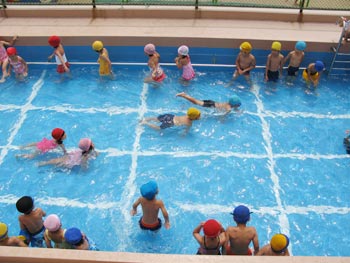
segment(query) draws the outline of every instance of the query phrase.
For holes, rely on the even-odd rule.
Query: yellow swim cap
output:
[[[103,48],[103,43],[100,41],[96,41],[94,42],[93,42],[92,46],[93,50],[97,51],[101,51]]]
[[[200,119],[199,118],[201,113],[198,109],[194,108],[189,108],[187,112],[187,116],[192,120]]]
[[[244,42],[240,45],[240,49],[244,51],[249,52],[252,50],[252,47],[250,43],[248,42]]]
[[[288,247],[289,243],[289,239],[286,235],[282,234],[275,234],[272,238],[270,242],[271,247],[274,252],[277,253],[281,253]]]
[[[4,223],[0,223],[0,241],[4,240],[3,239],[7,237],[8,232],[8,228],[6,224]]]
[[[281,50],[281,46],[282,46],[280,42],[275,41],[275,42],[272,43],[271,49],[274,50],[280,51]]]

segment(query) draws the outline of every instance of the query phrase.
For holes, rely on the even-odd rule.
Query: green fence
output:
[[[244,7],[267,8],[297,9],[304,10],[302,9],[319,10],[335,10],[350,11],[350,0],[1,0],[3,8],[13,5],[90,5],[94,7],[100,5],[139,5],[150,6],[154,5],[167,6],[192,6],[195,8],[202,6],[235,7]]]

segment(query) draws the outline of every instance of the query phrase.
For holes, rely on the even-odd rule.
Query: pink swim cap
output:
[[[61,222],[59,218],[56,214],[51,214],[45,219],[44,224],[45,228],[49,230],[47,231],[53,232],[58,231],[61,226]]]
[[[84,151],[84,152],[89,150],[91,145],[92,145],[92,143],[91,139],[88,138],[84,138],[80,140],[79,144],[79,148],[83,151]]]
[[[178,50],[178,54],[185,56],[187,56],[189,52],[189,48],[187,46],[183,45],[179,47]]]
[[[156,49],[154,44],[148,43],[150,44],[145,45],[144,50],[145,53],[149,55],[151,55],[155,54]]]

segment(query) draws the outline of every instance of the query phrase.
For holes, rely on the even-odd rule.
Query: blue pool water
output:
[[[12,78],[0,86],[0,113],[1,117],[0,136],[0,220],[9,224],[10,235],[17,235],[19,228],[15,203],[23,195],[33,195],[36,204],[49,214],[54,213],[60,215],[64,227],[78,227],[94,240],[101,250],[136,252],[194,254],[198,246],[191,233],[200,222],[214,217],[226,227],[234,224],[230,213],[235,206],[245,203],[253,212],[249,224],[257,228],[261,247],[267,243],[273,234],[281,231],[291,237],[290,252],[294,255],[323,256],[350,256],[348,248],[350,233],[348,225],[350,219],[349,196],[349,158],[342,145],[345,130],[350,128],[350,107],[349,78],[327,79],[322,77],[317,96],[304,94],[304,84],[299,78],[292,87],[281,82],[274,94],[266,93],[262,69],[256,69],[252,74],[256,90],[252,92],[242,88],[246,83],[241,78],[230,88],[223,87],[230,79],[233,69],[229,67],[195,67],[197,78],[188,86],[184,87],[177,80],[181,73],[173,66],[164,66],[168,77],[159,89],[142,83],[147,71],[146,65],[113,65],[116,81],[100,81],[97,72],[97,65],[72,65],[72,79],[60,82],[53,65],[36,65],[30,64],[30,77],[26,83],[17,83]],[[81,137],[91,137],[100,155],[89,164],[88,170],[74,169],[70,171],[47,166],[38,168],[37,162],[61,155],[55,152],[30,160],[15,159],[15,155],[21,153],[19,146],[48,137],[53,127],[62,127],[68,135],[65,144],[68,150],[74,149]],[[159,132],[138,124],[140,119],[164,113],[184,114],[191,103],[174,95],[184,91],[197,98],[224,101],[235,93],[242,99],[241,113],[233,113],[225,118],[213,110],[201,108],[203,118],[195,123],[187,136],[182,136],[182,129],[174,128]],[[163,200],[170,215],[171,228],[155,234],[141,231],[138,226],[139,215],[130,217],[131,204],[139,197],[139,187],[152,178],[159,183],[159,198]]]

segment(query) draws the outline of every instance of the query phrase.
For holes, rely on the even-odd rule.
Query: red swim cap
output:
[[[221,228],[221,227],[220,223],[213,219],[209,219],[211,220],[208,220],[204,223],[203,228],[204,234],[209,237],[216,237],[220,234]]]
[[[58,36],[52,35],[54,36],[49,37],[48,42],[50,45],[50,46],[55,47],[57,47],[60,43],[61,40],[60,39]]]
[[[65,133],[63,129],[59,128],[56,128],[52,130],[52,137],[56,140],[58,141],[61,140],[64,134]]]
[[[11,47],[7,48],[6,52],[7,50],[7,55],[9,56],[16,55],[17,54],[17,50],[13,47]]]

